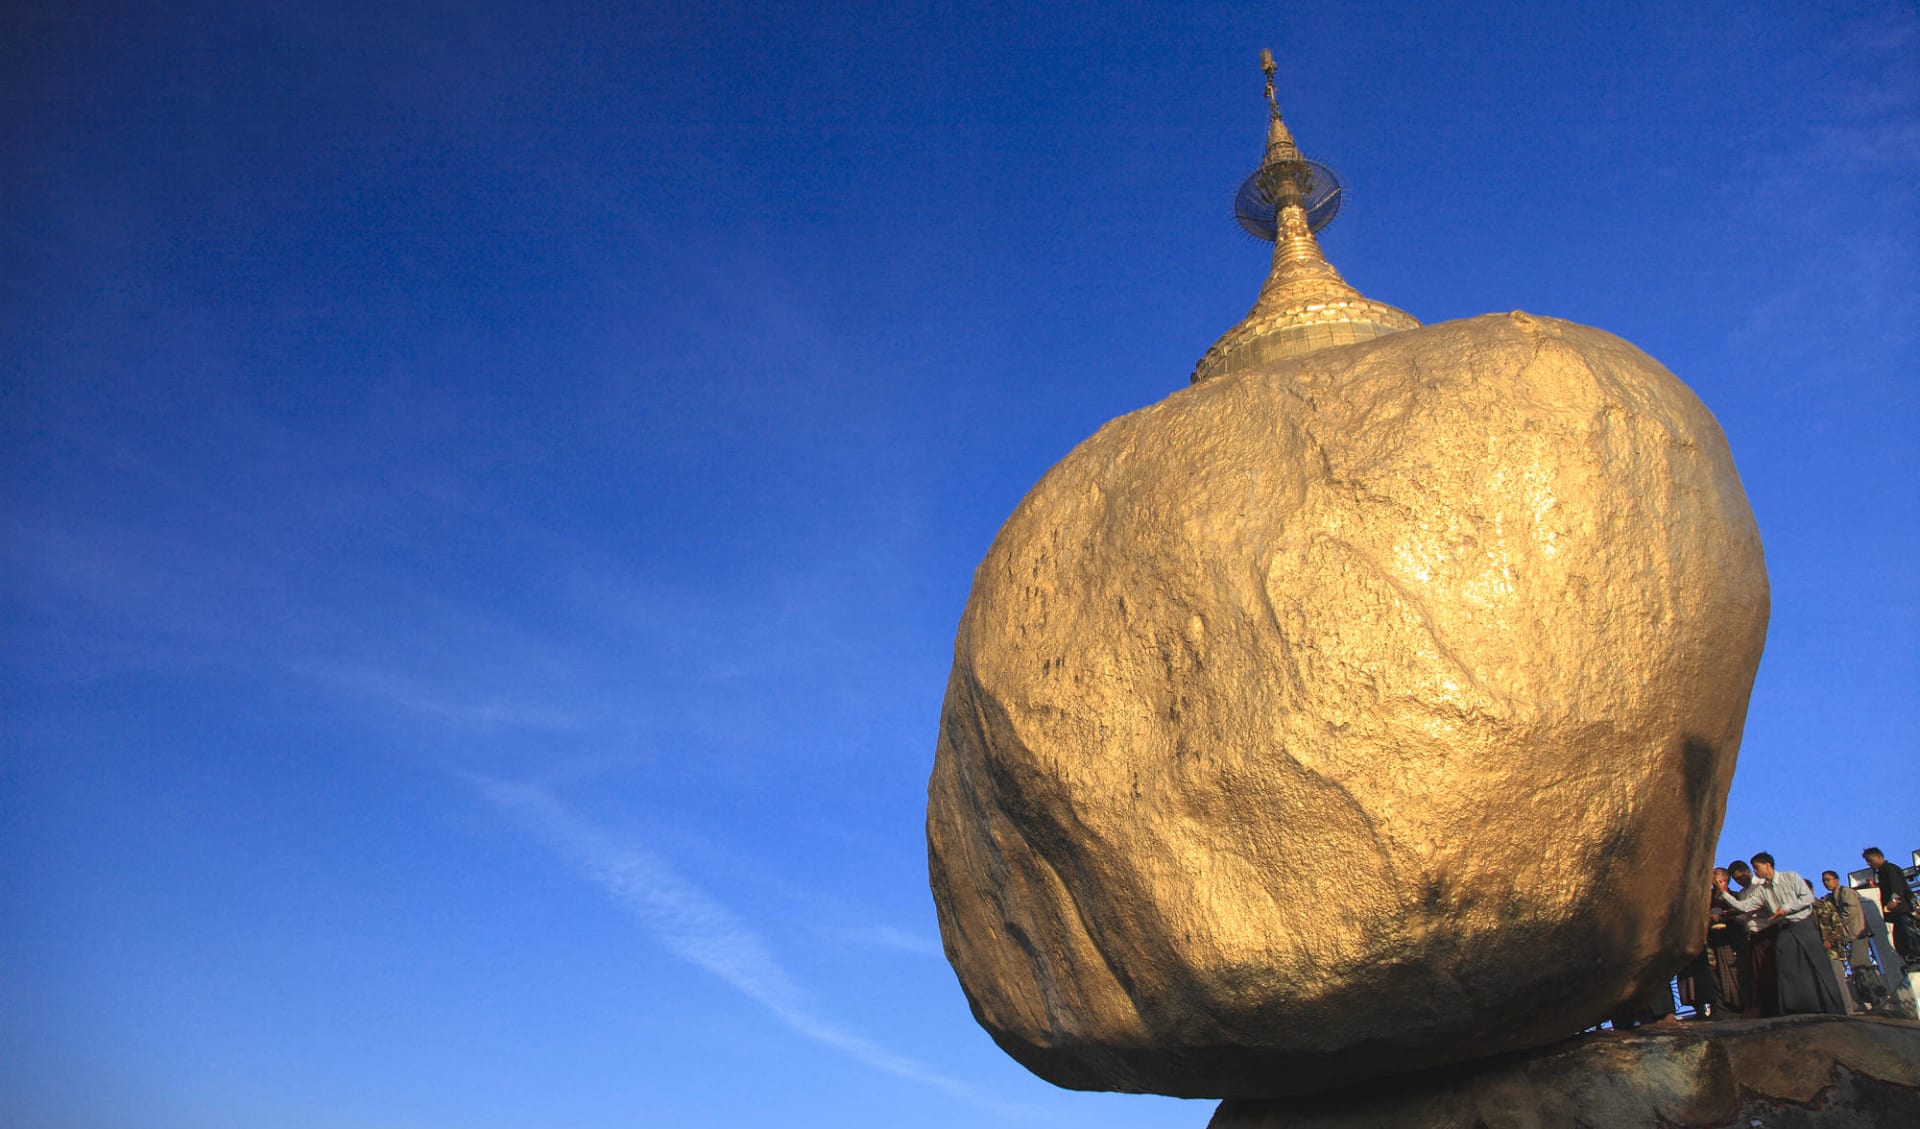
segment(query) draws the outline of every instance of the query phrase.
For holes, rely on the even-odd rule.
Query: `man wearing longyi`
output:
[[[1724,878],[1716,874],[1715,883],[1721,901],[1735,909],[1756,914],[1764,932],[1772,934],[1773,975],[1780,1013],[1846,1014],[1846,1008],[1834,985],[1817,925],[1813,921],[1814,896],[1810,884],[1796,872],[1777,870],[1772,856],[1765,851],[1752,855],[1751,865],[1756,881],[1744,891],[1733,894]]]

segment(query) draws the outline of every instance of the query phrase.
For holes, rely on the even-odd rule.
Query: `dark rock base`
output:
[[[1668,1024],[1621,1034],[1597,1033],[1536,1050],[1299,1098],[1275,1100],[1230,1099],[1219,1106],[1208,1129],[1355,1129],[1379,1126],[1400,1129],[1724,1129],[1885,1129],[1920,1126],[1920,1024],[1871,1018],[1799,1016],[1774,1019]]]

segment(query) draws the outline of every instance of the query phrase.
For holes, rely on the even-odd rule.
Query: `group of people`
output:
[[[1916,1019],[1915,1004],[1907,985],[1906,965],[1920,963],[1920,932],[1916,928],[1914,896],[1904,872],[1875,846],[1861,853],[1874,874],[1880,902],[1862,897],[1831,869],[1820,876],[1827,894],[1816,896],[1810,883],[1798,873],[1779,869],[1766,851],[1715,869],[1709,900],[1709,927],[1704,950],[1680,975],[1681,994],[1704,1016],[1768,1016],[1799,1013],[1861,1013]],[[1888,946],[1882,914],[1893,927],[1894,943]]]

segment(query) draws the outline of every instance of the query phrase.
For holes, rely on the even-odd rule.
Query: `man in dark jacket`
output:
[[[1920,937],[1916,937],[1913,894],[1901,868],[1889,861],[1878,847],[1869,847],[1862,852],[1862,857],[1875,872],[1882,912],[1893,927],[1896,949],[1907,962],[1920,961]]]

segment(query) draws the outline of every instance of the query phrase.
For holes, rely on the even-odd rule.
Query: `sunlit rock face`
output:
[[[1515,313],[1417,328],[1205,382],[1108,424],[1046,475],[1009,519],[980,567],[958,634],[929,796],[930,869],[947,952],[979,1020],[1016,1059],[1060,1086],[1219,1097],[1278,1096],[1545,1043],[1592,1022],[1682,964],[1702,935],[1706,883],[1767,619],[1768,587],[1756,528],[1718,425],[1680,381],[1630,344],[1596,329]]]

